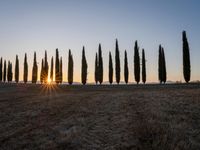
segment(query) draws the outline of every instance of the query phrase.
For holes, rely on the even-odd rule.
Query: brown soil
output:
[[[14,84],[0,84],[0,149],[32,149],[36,150],[41,149],[71,149],[69,150],[78,149],[88,150],[103,149],[107,150],[118,149],[160,149],[165,150],[172,149],[200,149],[200,84],[158,85],[109,85],[95,86],[91,85],[85,86],[76,85],[72,86],[65,85],[59,86],[50,86]]]

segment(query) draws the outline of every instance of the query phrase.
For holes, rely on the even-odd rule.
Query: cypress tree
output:
[[[71,52],[71,50],[69,50],[68,63],[68,83],[71,85],[73,82],[73,58]]]
[[[186,84],[187,83],[190,81],[191,68],[190,63],[190,53],[189,46],[186,34],[186,31],[183,31],[182,33],[183,49],[183,73]]]
[[[56,50],[56,54],[55,67],[55,80],[57,84],[61,81],[58,80],[60,79],[59,74],[59,53],[57,48]]]
[[[146,66],[145,53],[144,49],[142,49],[142,80],[145,85],[146,82]]]
[[[162,65],[163,67],[162,63],[163,65],[162,60],[163,62],[162,55],[162,48],[160,44],[159,46],[159,50],[158,63],[158,75],[160,83],[161,84],[163,80],[162,78],[163,74],[162,76],[163,70],[163,68]]]
[[[88,68],[86,59],[85,54],[85,49],[83,45],[82,56],[82,67],[81,74],[82,84],[85,85],[87,81],[87,66]]]
[[[24,65],[24,83],[27,83],[28,77],[28,67],[27,58],[27,54],[25,52]]]
[[[37,63],[36,56],[36,52],[34,52],[34,59],[33,63],[32,76],[32,83],[36,83],[37,81],[38,68]]]
[[[60,61],[59,66],[60,64],[59,69],[59,75],[60,79],[59,80],[61,84],[63,80],[63,78],[62,65],[62,58],[61,56]]]
[[[12,82],[13,75],[12,68],[12,63],[10,63],[10,68],[9,66],[10,70],[9,73],[10,71],[10,77],[9,75],[10,80],[9,78],[10,82]]]
[[[163,71],[162,75],[162,79],[165,84],[167,79],[166,70],[166,64],[165,59],[164,48],[162,48],[162,66],[163,64],[162,69],[163,67],[162,71]]]
[[[124,61],[124,76],[125,82],[127,85],[128,81],[129,73],[128,66],[127,53],[125,49],[125,53],[124,56],[125,54]]]
[[[160,44],[159,46],[159,59],[158,64],[159,68],[158,66],[159,79],[160,83],[164,82],[165,83],[167,79],[166,66],[165,58],[164,49]]]
[[[6,73],[7,75],[6,70],[6,60],[4,60],[4,69],[3,80],[5,83],[6,79]]]
[[[9,84],[10,81],[10,61],[8,61],[7,74],[7,80]]]
[[[118,85],[120,81],[120,59],[119,52],[118,41],[116,38],[116,42],[115,53],[115,62],[116,76],[116,81]]]
[[[40,82],[43,83],[44,83],[44,62],[42,58],[41,69],[40,78]]]
[[[99,58],[98,63],[98,79],[100,84],[102,84],[103,80],[103,60],[102,55],[101,44],[99,44],[98,53],[99,56],[97,57]]]
[[[44,83],[47,83],[48,79],[48,70],[49,68],[47,58],[47,51],[45,51],[44,65],[44,72],[43,70],[44,74]]]
[[[137,83],[137,85],[140,81],[140,61],[139,52],[139,48],[137,42],[138,41],[135,41],[134,54],[134,68],[135,80]]]
[[[3,68],[3,61],[1,57],[0,64],[0,82],[2,82],[3,72],[2,74]]]
[[[12,64],[9,60],[8,62],[7,75],[7,80],[8,82],[12,82],[12,75],[13,77],[12,68]]]
[[[16,59],[15,70],[15,80],[17,84],[19,81],[19,62],[18,55],[16,55]]]
[[[50,78],[51,82],[53,82],[53,65],[54,67],[53,56],[51,59],[51,65]]]
[[[98,57],[96,52],[95,63],[95,82],[97,85],[98,81],[98,75],[99,77],[98,72]]]
[[[113,69],[112,56],[110,51],[109,54],[109,83],[112,84],[113,82]]]

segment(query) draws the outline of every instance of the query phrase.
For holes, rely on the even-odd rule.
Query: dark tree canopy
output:
[[[98,57],[96,52],[95,61],[95,82],[97,85],[98,81]]]
[[[145,85],[146,81],[146,65],[145,52],[143,48],[142,51],[142,81]]]
[[[103,60],[102,55],[101,44],[99,44],[98,53],[98,80],[101,85],[103,81]]]
[[[58,80],[60,79],[59,74],[59,53],[57,48],[56,50],[56,54],[55,67],[55,80],[57,84],[61,81]]]
[[[47,83],[48,79],[48,73],[49,67],[47,59],[47,51],[45,51],[44,65],[43,69],[44,79],[44,83]]]
[[[0,82],[2,82],[3,74],[3,61],[1,57],[0,62]]]
[[[162,65],[162,48],[160,44],[159,46],[159,50],[158,63],[158,77],[161,84],[162,82],[162,71],[163,73],[162,68],[163,70]]]
[[[32,83],[36,83],[37,81],[38,69],[36,57],[36,52],[34,52],[34,59],[33,63],[32,76]]]
[[[137,42],[138,41],[135,41],[134,54],[134,70],[135,80],[137,83],[137,85],[140,81],[140,61],[139,52],[139,48]]]
[[[42,59],[41,67],[40,80],[41,83],[44,83],[45,76],[44,78],[45,74],[44,70],[45,72],[44,67],[44,60]]]
[[[3,79],[4,83],[6,81],[6,77],[7,71],[6,73],[7,69],[6,71],[7,64],[6,66],[6,60],[4,60],[4,66]]]
[[[71,50],[69,50],[68,63],[68,83],[71,85],[73,82],[73,57],[71,53]]]
[[[63,77],[62,64],[62,58],[61,56],[60,61],[59,66],[60,64],[59,69],[59,75],[60,79],[59,80],[61,84],[63,81]]]
[[[87,81],[87,69],[88,67],[85,55],[85,49],[83,45],[82,56],[82,61],[81,74],[82,84],[85,85]]]
[[[51,59],[51,65],[50,78],[51,82],[53,82],[53,69],[54,65],[53,56]]]
[[[128,64],[127,53],[125,49],[124,58],[124,78],[126,85],[128,82],[129,75]]]
[[[28,67],[27,58],[27,54],[25,52],[24,63],[24,83],[27,83],[28,77]]]
[[[115,62],[116,76],[116,81],[118,85],[120,81],[120,56],[119,51],[118,40],[116,39],[115,53]]]
[[[162,57],[163,69],[162,68],[163,72],[162,75],[163,75],[162,79],[163,77],[163,81],[165,84],[167,79],[166,66],[165,57],[164,48],[162,48]]]
[[[111,52],[109,52],[109,83],[112,84],[113,82],[113,65]]]
[[[166,66],[165,58],[164,49],[160,44],[159,47],[159,52],[158,67],[158,71],[159,79],[160,83],[164,82],[165,83],[167,79]]]
[[[8,62],[7,75],[7,80],[8,82],[12,82],[13,73],[12,72],[12,64],[9,60]]]
[[[15,82],[18,83],[19,81],[19,62],[18,55],[16,55],[16,59],[15,68]]]
[[[190,80],[191,73],[190,58],[190,53],[189,46],[186,34],[186,31],[183,31],[182,33],[183,49],[183,73],[185,81],[186,82],[188,83]]]

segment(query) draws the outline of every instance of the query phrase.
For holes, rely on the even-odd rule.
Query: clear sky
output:
[[[130,82],[134,82],[133,64],[134,44],[135,40],[138,40],[141,56],[141,49],[144,48],[146,53],[147,67],[147,82],[158,81],[158,47],[161,43],[165,49],[167,72],[167,79],[172,81],[183,80],[182,69],[182,30],[186,30],[190,46],[191,62],[191,80],[200,80],[200,62],[199,58],[200,54],[200,12],[199,8],[200,4],[199,0],[117,0],[0,0],[0,56],[7,60],[11,60],[15,65],[15,55],[18,54],[20,61],[20,79],[22,79],[24,53],[28,53],[29,77],[31,81],[31,76],[33,61],[33,52],[37,51],[37,60],[39,63],[39,73],[42,56],[44,58],[44,51],[48,50],[49,65],[51,56],[55,56],[55,49],[58,48],[60,54],[63,58],[63,64],[64,80],[67,81],[68,48],[72,50],[74,61],[74,81],[80,81],[81,63],[81,58],[82,46],[85,45],[86,56],[88,63],[88,82],[94,82],[94,70],[95,54],[98,49],[98,44],[101,43],[102,45],[104,68],[104,81],[108,81],[108,63],[109,51],[111,51],[114,61],[115,51],[115,39],[117,38],[119,43],[121,64],[121,80],[123,80],[124,50],[126,49],[128,54],[129,72],[129,76]]]

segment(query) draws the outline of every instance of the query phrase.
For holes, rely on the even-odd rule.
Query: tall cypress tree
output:
[[[191,69],[190,62],[190,53],[189,46],[186,34],[186,31],[183,31],[182,33],[183,49],[183,72],[184,78],[187,84],[190,80]]]
[[[163,80],[162,77],[163,77],[162,73],[163,75],[163,66],[162,68],[163,64],[162,60],[163,62],[162,55],[162,47],[163,46],[159,45],[159,50],[158,63],[158,77],[161,84]]]
[[[98,57],[96,52],[95,63],[95,82],[97,85],[98,81],[98,75],[99,77],[98,72]]]
[[[24,83],[27,83],[28,77],[28,67],[27,58],[27,54],[25,52],[24,63]]]
[[[125,82],[127,85],[128,81],[129,74],[128,65],[127,54],[126,49],[124,55],[125,55],[124,58],[124,76]]]
[[[58,80],[60,79],[59,74],[59,53],[57,48],[56,50],[56,54],[55,67],[55,80],[57,84],[61,81]]]
[[[34,52],[34,59],[33,63],[32,76],[32,83],[36,83],[37,81],[38,69],[36,57],[36,52]]]
[[[15,80],[17,84],[19,81],[19,62],[18,55],[16,55],[16,59],[15,68]]]
[[[118,85],[120,81],[120,55],[119,57],[120,54],[119,53],[118,40],[116,39],[115,53],[115,62],[116,76],[116,81]]]
[[[12,82],[13,75],[12,68],[12,63],[10,61],[10,68],[9,66],[10,71],[9,69],[10,74],[9,72],[10,75],[9,76],[9,81]]]
[[[3,81],[6,82],[6,73],[7,75],[6,70],[6,66],[7,68],[6,64],[6,60],[4,60],[4,70],[3,77]]]
[[[50,78],[51,82],[53,82],[53,68],[54,64],[53,57],[52,55],[51,61],[51,65]]]
[[[8,62],[7,75],[7,80],[8,82],[12,82],[12,75],[13,77],[12,68],[12,64],[9,60]]]
[[[7,80],[9,84],[10,81],[10,61],[8,61],[7,74]]]
[[[42,59],[41,67],[40,80],[41,83],[44,83],[44,60]]]
[[[110,51],[109,54],[109,83],[112,84],[113,82],[113,69],[112,56]]]
[[[103,80],[103,60],[102,55],[101,44],[99,44],[98,52],[98,56],[99,60],[98,61],[98,79],[100,84],[102,84]]]
[[[139,48],[137,42],[138,41],[135,41],[134,54],[134,68],[135,80],[137,83],[137,85],[140,81],[140,61],[139,52]]]
[[[49,68],[47,58],[47,51],[45,51],[44,65],[44,83],[47,83],[48,79],[48,70]]]
[[[142,80],[145,85],[146,82],[146,66],[145,53],[144,49],[142,49]]]
[[[68,83],[71,85],[73,82],[73,58],[71,52],[71,50],[69,50],[68,63]]]
[[[83,45],[82,56],[82,65],[81,74],[82,84],[85,85],[87,81],[87,66],[88,68],[86,59],[85,54],[85,49]]]
[[[3,68],[3,61],[1,57],[0,62],[0,82],[2,82],[3,72],[2,74]]]
[[[63,82],[63,78],[62,65],[62,58],[61,56],[60,61],[59,66],[60,64],[59,69],[59,75],[60,79],[59,80],[61,84]]]
[[[12,62],[10,65],[10,81],[12,82],[13,77],[12,66]]]
[[[162,66],[163,64],[162,69],[163,67],[162,72],[163,70],[162,75],[162,79],[164,83],[166,82],[167,78],[166,67],[165,56],[164,52],[164,48],[162,48]]]
[[[164,49],[160,44],[159,47],[159,56],[158,67],[158,71],[159,79],[160,83],[164,82],[165,83],[167,79],[166,66],[165,58]]]

